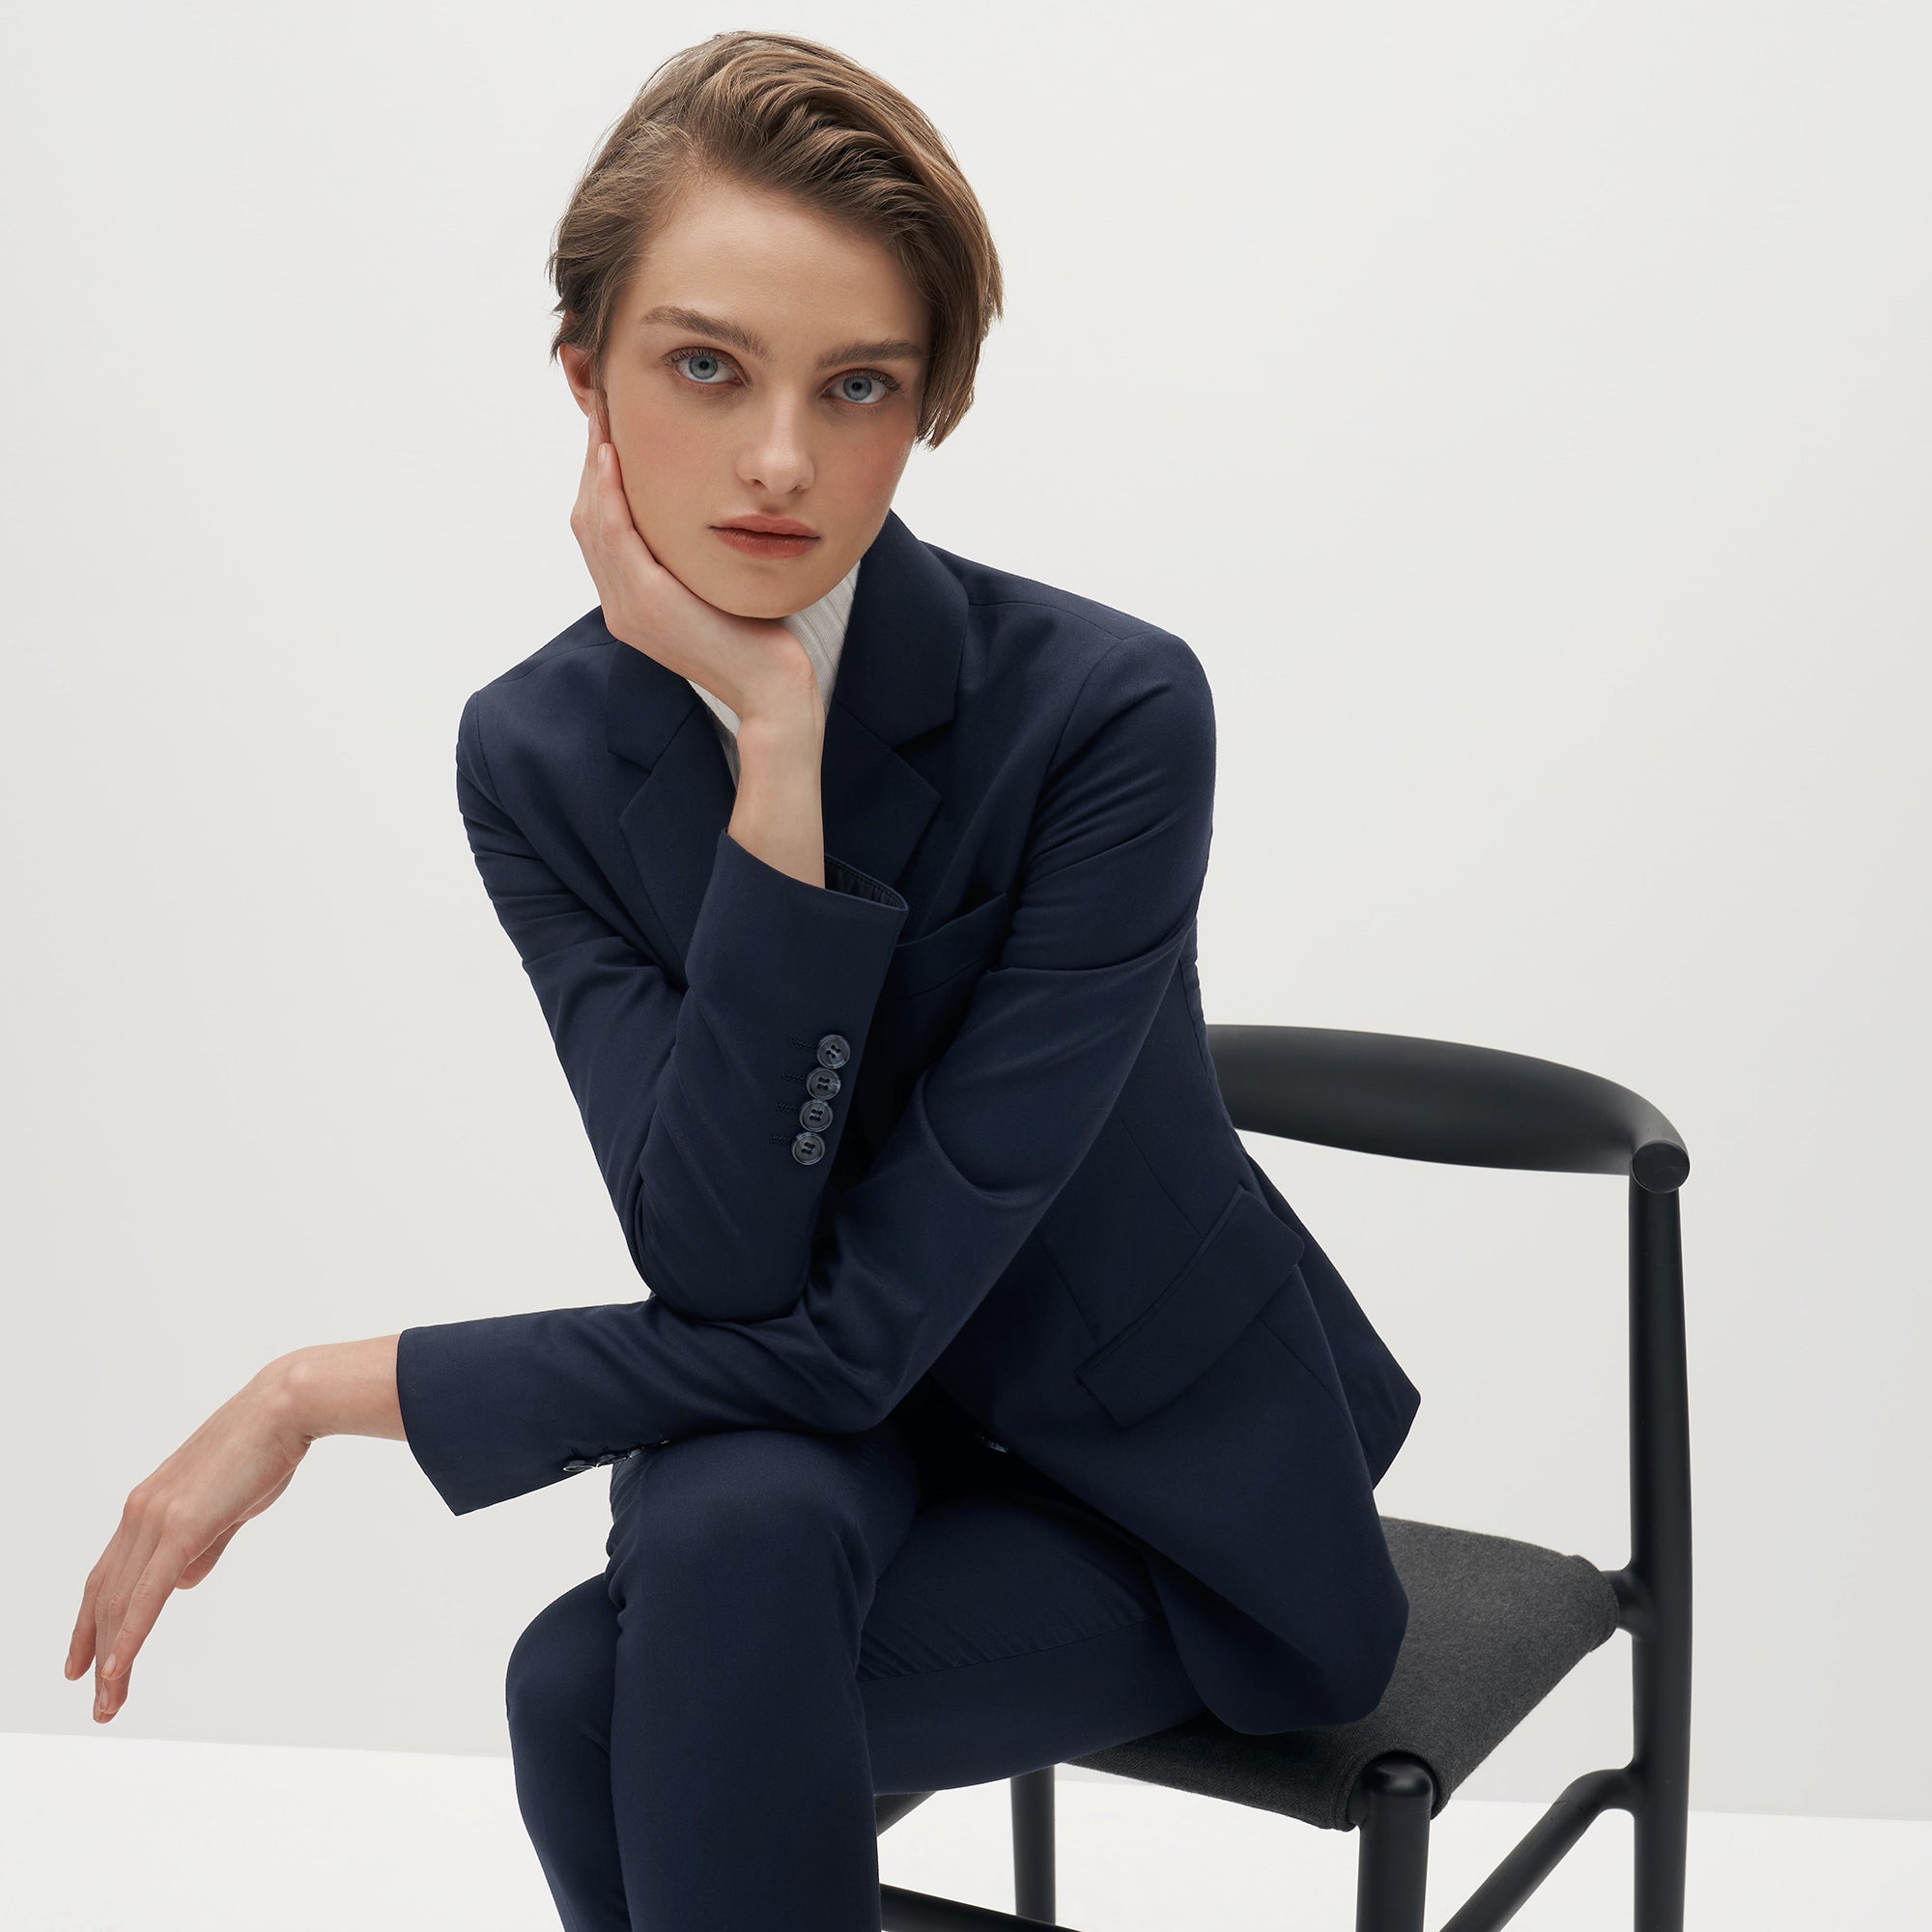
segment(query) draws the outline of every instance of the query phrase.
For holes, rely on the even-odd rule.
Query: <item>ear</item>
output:
[[[560,345],[558,355],[568,384],[580,409],[588,415],[597,398],[597,390],[591,357],[585,350],[570,345]]]

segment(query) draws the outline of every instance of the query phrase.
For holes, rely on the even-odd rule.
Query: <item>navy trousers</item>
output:
[[[1205,1708],[1179,1662],[1145,1562],[1130,1536],[1011,1454],[984,1444],[958,1410],[924,1382],[892,1418],[860,1435],[827,1436],[775,1430],[726,1431],[647,1450],[613,1466],[608,1566],[544,1607],[516,1642],[505,1674],[517,1802],[566,1932],[879,1932],[875,1794],[988,1783],[1167,1727]]]

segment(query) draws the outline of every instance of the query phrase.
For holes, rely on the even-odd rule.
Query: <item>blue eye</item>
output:
[[[838,387],[842,392],[848,384],[873,384],[882,385],[881,394],[874,398],[855,397],[841,393],[840,400],[870,406],[883,399],[884,394],[890,392],[883,387],[888,379],[874,372],[860,371],[849,374],[838,379]]]
[[[859,411],[876,410],[903,385],[891,376],[876,370],[850,371],[836,379],[837,400]],[[687,347],[668,354],[663,358],[666,364],[682,372],[693,386],[726,387],[729,382],[711,380],[714,373],[728,377],[732,364],[723,353],[701,348]],[[876,384],[878,393],[867,396],[845,393],[852,385]]]
[[[724,368],[723,359],[709,351],[679,351],[668,359],[674,367],[684,363],[707,363],[719,368]],[[716,386],[707,383],[700,376],[698,380],[701,385]]]

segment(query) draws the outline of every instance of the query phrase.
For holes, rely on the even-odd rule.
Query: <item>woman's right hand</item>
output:
[[[615,447],[609,438],[601,399],[593,396],[587,413],[588,448],[570,523],[596,586],[606,625],[613,637],[713,694],[743,721],[768,710],[795,708],[804,693],[818,695],[812,665],[797,639],[781,622],[744,617],[724,611],[695,593],[656,559],[635,526]]]

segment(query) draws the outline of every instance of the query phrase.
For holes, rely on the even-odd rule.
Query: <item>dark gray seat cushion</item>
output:
[[[1618,1628],[1619,1605],[1609,1577],[1586,1558],[1501,1536],[1386,1517],[1381,1521],[1411,1609],[1396,1669],[1378,1709],[1355,1722],[1258,1736],[1234,1731],[1206,1712],[1177,1726],[1069,1761],[1079,1765],[1281,1813],[1325,1829],[1350,1830],[1346,1807],[1355,1779],[1370,1761],[1387,1750],[1409,1751],[1429,1764],[1437,1789],[1431,1816],[1438,1814],[1454,1790],[1587,1653],[1603,1644]]]

